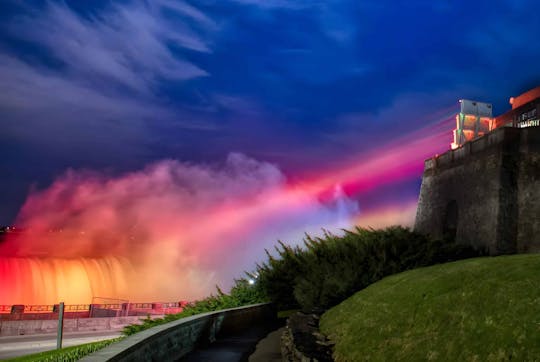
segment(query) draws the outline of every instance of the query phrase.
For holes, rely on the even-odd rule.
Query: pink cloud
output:
[[[240,154],[230,154],[224,166],[196,165],[167,160],[153,164],[140,171],[113,178],[90,172],[69,171],[45,190],[35,192],[29,196],[19,215],[18,224],[28,228],[27,232],[1,245],[0,267],[4,277],[0,303],[54,303],[62,299],[72,303],[88,303],[90,297],[101,296],[133,300],[174,300],[199,298],[212,293],[216,284],[227,286],[235,276],[241,276],[243,270],[251,270],[265,248],[271,248],[278,238],[299,240],[305,230],[349,226],[348,221],[357,210],[354,203],[341,194],[336,194],[336,203],[322,204],[315,195],[288,188],[283,175],[275,165],[256,161]],[[24,291],[17,285],[29,285]],[[34,283],[38,279],[47,283]]]
[[[419,177],[425,159],[448,148],[450,121],[445,118],[358,156],[357,161],[339,168],[323,170],[315,177],[291,184],[275,165],[257,161],[236,153],[230,154],[224,165],[195,165],[172,160],[157,162],[139,171],[112,178],[92,172],[68,171],[48,188],[31,194],[20,212],[18,223],[30,230],[0,246],[0,268],[4,277],[0,303],[54,303],[64,298],[67,302],[88,303],[90,298],[109,291],[110,297],[141,301],[195,299],[210,294],[216,284],[227,287],[232,280],[264,257],[263,249],[272,247],[278,239],[294,243],[299,243],[304,232],[317,233],[323,228],[336,231],[357,224],[367,226],[386,226],[392,224],[412,225],[415,203],[399,204],[365,214],[359,213],[359,207],[348,195],[366,193],[380,186]],[[78,293],[73,293],[73,283],[77,284]],[[22,291],[19,285],[33,285]]]

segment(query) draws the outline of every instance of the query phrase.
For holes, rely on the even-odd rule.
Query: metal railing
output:
[[[126,301],[122,303],[103,303],[81,304],[65,305],[64,309],[67,319],[73,316],[80,317],[85,317],[80,314],[88,313],[88,317],[103,316],[126,316],[138,313],[143,313],[147,312],[151,314],[168,314],[180,312],[187,302],[183,301],[179,302],[143,303],[131,303]],[[4,320],[9,319],[9,315],[18,315],[57,314],[59,311],[59,305],[21,305],[0,305],[0,314]]]

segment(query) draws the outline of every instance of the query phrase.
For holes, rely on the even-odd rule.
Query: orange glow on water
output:
[[[112,257],[96,259],[90,258],[63,259],[57,258],[5,258],[0,258],[0,285],[4,286],[0,290],[0,299],[3,304],[54,304],[60,301],[68,301],[72,304],[80,304],[89,303],[94,296],[107,296],[112,295],[116,296],[127,295],[128,282],[131,268],[127,261]]]

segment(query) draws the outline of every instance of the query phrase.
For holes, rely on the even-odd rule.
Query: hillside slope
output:
[[[477,258],[412,270],[388,277],[366,288],[325,313],[321,320],[321,331],[335,341],[335,360],[342,361],[382,360],[446,360],[450,361],[479,360],[540,360],[540,254]]]

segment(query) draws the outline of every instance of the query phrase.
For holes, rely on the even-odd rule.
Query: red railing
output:
[[[54,311],[54,305],[24,305],[24,313],[53,313]]]
[[[187,303],[185,300],[180,302],[148,303],[131,303],[127,302],[123,303],[65,305],[65,318],[81,318],[96,317],[119,316],[155,314],[172,314],[181,312]],[[0,305],[0,320],[40,319],[53,319],[58,317],[59,305]]]
[[[83,304],[79,305],[66,305],[64,308],[65,312],[74,312],[89,311],[90,309],[91,304]]]

